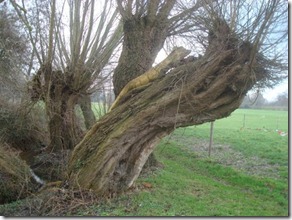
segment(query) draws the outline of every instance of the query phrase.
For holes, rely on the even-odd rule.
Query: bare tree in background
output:
[[[22,0],[22,4],[18,4],[13,0],[9,0],[25,25],[33,48],[33,59],[37,59],[39,69],[30,84],[30,91],[32,99],[36,101],[41,100],[45,102],[48,119],[50,136],[50,145],[48,149],[51,151],[56,151],[64,149],[72,149],[78,142],[81,135],[81,131],[76,122],[74,109],[76,104],[79,103],[83,112],[86,126],[90,128],[95,121],[91,108],[90,96],[92,83],[98,81],[102,82],[106,76],[101,74],[102,69],[107,65],[115,49],[120,42],[122,35],[122,27],[118,22],[118,11],[114,9],[111,1],[97,2],[92,0],[48,1],[40,2],[35,0],[33,10],[29,17],[29,10],[25,8],[31,6]],[[96,7],[102,7],[100,13],[96,12]],[[66,15],[70,26],[66,28]]]
[[[117,98],[109,113],[99,120],[89,131],[83,139],[75,148],[69,163],[69,182],[74,186],[91,189],[100,194],[121,192],[131,187],[138,176],[148,157],[160,140],[178,127],[200,124],[227,116],[238,107],[246,93],[255,86],[266,86],[278,81],[286,76],[287,67],[283,61],[278,50],[278,46],[287,40],[287,2],[278,0],[248,1],[209,1],[205,0],[189,1],[185,4],[181,1],[135,0],[117,1],[124,28],[124,35],[123,48],[119,62],[114,74],[114,88]],[[193,47],[189,48],[193,51],[199,50],[202,56],[187,56],[191,51],[180,47],[175,49],[163,62],[152,68],[150,67],[166,39],[176,33],[193,41]]]
[[[29,56],[28,55],[27,39],[20,33],[17,21],[18,20],[16,15],[9,11],[6,5],[1,5],[0,14],[0,79],[0,88],[1,100],[12,101],[10,102],[20,101],[25,87],[25,78],[23,73],[26,60]]]

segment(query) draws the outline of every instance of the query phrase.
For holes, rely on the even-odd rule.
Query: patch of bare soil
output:
[[[227,145],[213,143],[210,158],[214,161],[225,166],[230,166],[237,170],[245,173],[249,175],[253,175],[263,177],[276,178],[280,178],[279,171],[279,165],[275,164],[270,164],[264,159],[256,156],[248,157],[244,155],[240,152],[233,149],[231,146]],[[180,145],[189,149],[194,150],[199,158],[209,158],[208,153],[209,141],[195,138],[191,137],[183,137],[173,134],[174,135],[170,138],[175,141]]]

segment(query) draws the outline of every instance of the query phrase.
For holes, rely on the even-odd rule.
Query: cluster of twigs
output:
[[[20,210],[21,215],[30,216],[64,216],[69,215],[73,216],[80,215],[84,215],[84,212],[88,211],[87,215],[98,215],[98,213],[94,213],[93,209],[87,209],[88,207],[99,203],[100,199],[94,195],[91,191],[77,190],[68,189],[62,188],[49,188],[44,190],[37,194],[26,200],[25,205],[21,211]],[[82,214],[78,212],[82,210]],[[26,213],[21,213],[25,210]]]

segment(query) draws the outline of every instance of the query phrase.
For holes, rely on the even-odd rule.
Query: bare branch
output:
[[[126,10],[129,8],[128,3],[125,7],[122,5],[122,1],[118,0],[116,0],[116,1],[118,8],[119,12],[124,20],[127,20],[130,16],[131,18],[132,12],[131,14],[129,10]]]
[[[47,60],[46,62],[51,64],[52,63],[53,55],[53,47],[54,49],[53,40],[54,31],[55,19],[56,5],[56,1],[54,0],[51,3],[51,14],[50,21],[49,38],[49,43],[47,55]]]
[[[165,0],[162,4],[157,15],[160,19],[166,19],[168,16],[170,12],[173,8],[175,4],[176,1],[174,0]]]
[[[26,9],[25,9],[17,4],[15,1],[16,0],[10,0],[11,3],[17,13],[19,17],[26,27],[27,29],[29,34],[29,38],[31,43],[33,47],[33,49],[40,64],[41,62],[42,64],[43,59],[42,61],[40,54],[39,56],[39,51],[37,49],[36,44],[34,38],[32,34],[32,27],[30,25],[26,16]],[[22,15],[21,11],[25,12]]]

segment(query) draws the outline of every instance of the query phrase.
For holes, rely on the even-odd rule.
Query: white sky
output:
[[[267,89],[263,90],[262,95],[263,93],[264,98],[270,102],[275,101],[276,101],[277,96],[281,94],[287,92],[288,94],[288,80],[286,80],[284,81],[278,85],[276,86],[272,89]]]
[[[270,102],[275,101],[278,95],[279,95],[286,92],[287,93],[290,95],[289,92],[289,86],[288,79],[286,80],[285,80],[278,85],[276,86],[272,89],[266,89],[262,91],[264,98]],[[288,23],[289,27],[290,27],[291,21],[291,16],[289,16],[290,23],[289,21]],[[288,1],[291,5],[292,1],[292,0],[288,0]],[[289,28],[289,35],[291,32],[291,28]],[[290,71],[290,66],[289,64],[289,68],[288,75]],[[289,78],[289,80],[291,80],[290,77]],[[289,40],[291,39],[289,38],[288,38]],[[288,57],[289,59],[289,54]],[[287,49],[288,51],[288,48]],[[289,60],[290,62],[290,59]]]

